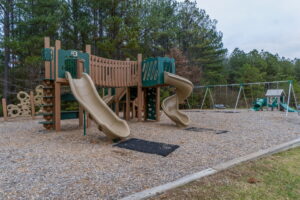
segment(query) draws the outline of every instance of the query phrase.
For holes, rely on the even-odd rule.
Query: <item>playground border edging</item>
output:
[[[133,194],[120,199],[123,200],[140,200],[149,198],[157,195],[169,190],[173,189],[191,182],[227,169],[244,162],[253,160],[280,152],[300,146],[300,137],[293,140],[267,149],[258,151],[226,162],[216,165],[212,167],[183,177],[171,182],[158,186],[139,192]]]

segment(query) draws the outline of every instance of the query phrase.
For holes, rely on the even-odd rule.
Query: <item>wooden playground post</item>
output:
[[[127,87],[126,90],[126,112],[125,119],[128,120],[130,119],[130,87]]]
[[[142,104],[143,106],[142,97],[142,54],[138,54],[137,60],[138,68],[138,81],[137,88],[138,92],[137,90],[138,100],[138,121],[142,121]]]
[[[61,84],[57,82],[55,82],[55,89],[54,102],[55,100],[54,112],[55,118],[54,116],[55,124],[55,129],[56,131],[60,131],[61,129]]]
[[[157,87],[156,90],[156,121],[160,121],[160,87]]]
[[[149,89],[145,88],[143,90],[143,96],[144,110],[144,121],[147,121],[148,110],[146,109],[147,105],[147,94],[148,90]]]
[[[60,83],[56,81],[55,84],[55,93],[54,98],[55,104],[54,111],[55,129],[56,131],[60,131],[61,129],[61,85]],[[58,51],[61,47],[61,42],[58,40],[56,40],[55,43],[55,49],[56,53],[55,66],[56,75],[55,77],[57,81],[58,78]]]
[[[54,65],[55,67],[54,59],[54,55],[52,58],[52,61],[50,62],[51,70],[50,78],[53,79],[55,78],[55,70]],[[55,48],[53,47],[51,47],[52,52],[56,51],[55,50]]]
[[[51,74],[50,69],[50,61],[45,61],[45,79],[50,79],[50,72]],[[48,37],[44,37],[44,48],[50,48],[50,38]]]
[[[2,98],[2,105],[3,115],[4,121],[7,121],[8,120],[7,113],[7,106],[6,99],[4,98]]]
[[[82,74],[84,69],[82,68],[84,67],[83,64],[83,60],[77,59],[77,78],[81,78]],[[83,107],[79,105],[79,117],[78,115],[79,123],[79,124],[80,129],[83,125],[84,115]]]
[[[87,121],[86,126],[87,128],[90,127],[91,123],[90,116],[88,112],[86,112],[86,123]],[[89,54],[89,58],[91,62],[91,45],[86,45],[85,52]],[[89,69],[89,73],[91,76],[91,63],[90,61]]]
[[[31,111],[32,119],[35,119],[35,104],[34,101],[35,103],[34,98],[33,91],[30,91],[30,97]]]
[[[61,41],[59,40],[55,40],[55,53],[56,51],[55,57],[56,55],[55,64],[55,70],[56,74],[55,78],[57,79],[59,78],[58,73],[59,75],[58,71],[59,73],[58,64],[58,59],[59,61],[58,56],[58,52],[60,48],[61,50]]]

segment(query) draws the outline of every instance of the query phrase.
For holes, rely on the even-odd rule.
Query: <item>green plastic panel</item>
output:
[[[64,68],[66,72],[67,71],[71,73],[69,74],[73,75],[71,76],[75,78],[77,77],[77,58],[68,58],[66,59],[65,60],[65,64]]]
[[[142,64],[142,86],[144,87],[148,87],[165,84],[164,83],[164,71],[172,73],[175,73],[176,69],[175,68],[175,61],[173,58],[163,57],[157,57],[153,58],[149,58],[143,61]]]
[[[61,120],[74,119],[78,118],[79,116],[79,112],[77,111],[65,111],[61,112]]]
[[[52,49],[48,48],[43,48],[41,54],[42,52],[42,60],[45,61],[51,61],[53,57],[53,54]]]
[[[65,78],[65,71],[71,70],[72,71],[77,71],[77,68],[75,69],[66,68],[66,63],[65,61],[69,59],[80,59],[84,60],[84,72],[89,74],[89,55],[88,53],[84,53],[80,51],[74,50],[64,50],[60,49],[59,51],[58,49],[58,77],[61,78]],[[76,67],[75,65],[74,67]]]
[[[64,101],[77,101],[73,94],[69,93],[65,93],[61,95],[61,100]]]

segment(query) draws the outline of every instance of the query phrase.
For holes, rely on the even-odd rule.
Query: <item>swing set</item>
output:
[[[285,81],[260,82],[249,83],[231,84],[216,85],[198,86],[194,86],[194,91],[192,97],[196,96],[197,90],[205,90],[204,95],[201,101],[201,105],[200,109],[203,110],[208,99],[211,108],[214,109],[234,108],[233,112],[237,112],[238,107],[241,105],[241,99],[243,99],[245,108],[250,109],[253,104],[258,100],[265,97],[266,91],[270,89],[280,89],[287,90],[288,92],[287,102],[284,102],[283,108],[285,111],[287,116],[289,112],[298,112],[298,107],[296,95],[294,90],[293,81],[289,80]],[[291,111],[293,109],[289,106],[293,103],[293,104],[297,110]],[[249,102],[248,98],[251,98],[251,105]],[[291,98],[293,95],[293,102],[291,102]],[[219,94],[216,92],[219,88]]]

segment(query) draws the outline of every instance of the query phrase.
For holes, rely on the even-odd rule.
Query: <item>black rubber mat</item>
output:
[[[177,145],[168,144],[155,142],[132,138],[114,145],[112,146],[116,146],[118,147],[132,150],[145,153],[161,155],[162,156],[167,156],[178,148],[180,147]]]
[[[212,131],[215,132],[217,134],[229,133],[228,132],[230,131],[224,130],[216,130],[208,128],[193,127],[190,127],[183,129],[187,131],[200,132]]]
[[[241,112],[235,111],[215,111],[213,112],[224,113],[239,113]]]
[[[220,130],[215,132],[217,133],[215,134],[219,134],[228,133],[230,131],[224,130]]]

